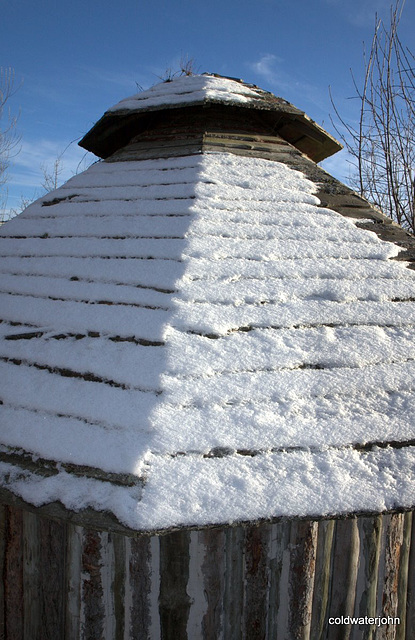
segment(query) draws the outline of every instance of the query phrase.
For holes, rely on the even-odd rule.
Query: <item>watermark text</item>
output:
[[[340,617],[330,617],[328,621],[330,625],[375,625],[379,627],[386,625],[400,625],[400,617],[393,617],[389,616],[385,617],[370,617],[366,616],[362,617],[342,616]]]

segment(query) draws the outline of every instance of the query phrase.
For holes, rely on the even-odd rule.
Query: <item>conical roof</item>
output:
[[[1,473],[4,499],[22,500],[46,510],[62,503],[69,518],[81,510],[104,511],[132,530],[157,530],[273,518],[319,516],[407,508],[415,503],[414,477],[415,273],[408,267],[411,238],[280,137],[251,137],[250,145],[234,132],[204,143],[162,151],[148,136],[146,154],[134,136],[129,144],[30,206],[0,229],[1,273]],[[201,80],[197,77],[168,82],[169,89],[187,82],[190,90]],[[384,241],[372,231],[380,228],[400,243]]]

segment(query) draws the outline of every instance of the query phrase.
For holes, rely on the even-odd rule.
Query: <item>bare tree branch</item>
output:
[[[352,181],[357,191],[379,207],[389,216],[415,234],[415,56],[400,40],[398,30],[405,0],[396,0],[390,11],[390,23],[387,27],[376,15],[374,33],[368,57],[364,52],[364,79],[361,89],[352,75],[356,96],[360,104],[358,125],[355,129],[342,118],[331,95],[332,104],[340,126],[333,122],[337,132],[351,156],[354,169]]]
[[[16,132],[16,125],[18,116],[12,115],[10,111],[7,107],[8,102],[16,90],[14,86],[14,70],[11,68],[1,68],[0,69],[0,188],[3,187],[2,193],[0,193],[0,222],[4,221],[7,198],[7,192],[5,186],[10,159],[18,150],[20,139]]]

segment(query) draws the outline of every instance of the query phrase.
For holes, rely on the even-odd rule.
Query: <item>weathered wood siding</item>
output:
[[[181,530],[158,536],[127,537],[120,534],[90,530],[70,523],[57,522],[15,507],[0,507],[1,530],[0,559],[4,582],[1,590],[0,637],[15,640],[128,640],[214,640],[337,640],[401,640],[414,638],[415,546],[412,513],[320,521],[292,521],[200,530]],[[329,618],[343,616],[400,617],[401,624],[329,625]]]

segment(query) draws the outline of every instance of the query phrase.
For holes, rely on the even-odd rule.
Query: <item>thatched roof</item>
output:
[[[2,483],[6,500],[13,494],[32,505],[64,504],[70,517],[81,508],[108,512],[134,531],[272,518],[318,516],[411,507],[415,502],[414,481],[415,273],[406,266],[413,258],[413,240],[279,136],[229,133],[224,122],[222,134],[205,128],[199,141],[171,136],[162,144],[148,133],[133,136],[129,144],[40,200],[2,227],[0,234],[2,319],[0,329]],[[186,82],[190,93],[202,80],[190,76],[159,87],[164,103]],[[197,131],[203,129],[196,109]],[[164,134],[170,124],[164,113]]]

